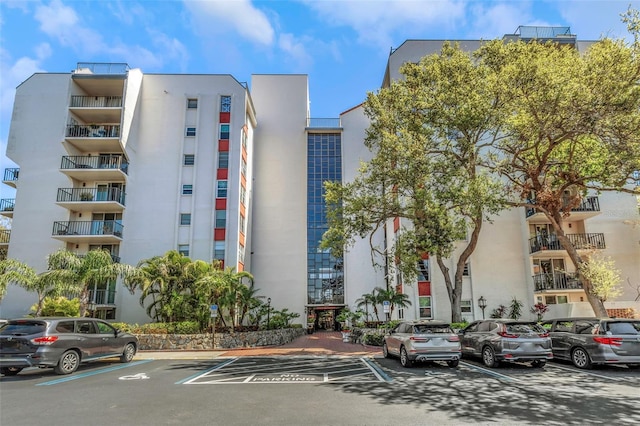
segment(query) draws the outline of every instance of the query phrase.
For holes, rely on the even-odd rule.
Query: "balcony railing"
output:
[[[8,244],[10,239],[11,230],[9,229],[3,229],[1,230],[0,231],[0,244]]]
[[[606,247],[605,241],[603,233],[587,233],[583,234],[565,234],[575,248],[579,250],[600,249],[605,249]],[[545,250],[564,250],[559,241],[556,235],[552,234],[548,236],[537,236],[529,239],[530,254]]]
[[[54,222],[52,235],[113,235],[122,238],[123,226],[119,221],[111,220],[94,220],[92,221],[58,221]]]
[[[121,259],[120,257],[113,254],[110,254],[111,257],[114,263],[120,263]],[[76,254],[77,257],[81,259],[87,256],[85,255],[87,254]]]
[[[600,212],[599,199],[597,196],[589,196],[584,199],[579,206],[572,208],[571,212]],[[526,208],[526,217],[528,218],[539,212],[534,208]],[[565,206],[568,205],[568,200],[565,199],[564,204]]]
[[[125,206],[125,193],[119,188],[111,187],[113,188],[59,188],[56,201],[61,202],[117,202]]]
[[[20,168],[6,168],[4,172],[4,176],[3,181],[17,181],[18,179],[19,172]]]
[[[538,274],[533,276],[534,284],[536,292],[548,290],[567,290],[582,289],[583,285],[576,273],[561,273],[558,272],[554,273],[548,273]]]
[[[120,137],[120,124],[101,124],[99,125],[68,125],[66,131],[66,137],[71,138],[115,138]]]
[[[97,156],[63,156],[62,159],[60,168],[65,170],[74,169],[118,169],[127,174],[129,164],[124,156],[120,154],[102,154]]]
[[[70,107],[75,108],[113,108],[122,107],[122,96],[71,96],[71,100]]]
[[[341,122],[340,118],[307,118],[307,128],[341,128]]]
[[[116,290],[89,290],[89,299],[90,303],[93,303],[97,305],[111,305],[115,304],[115,298]]]
[[[107,75],[120,74],[125,74],[129,71],[129,67],[127,63],[107,63],[79,62],[76,69],[74,73],[79,74],[103,74]]]
[[[13,198],[11,199],[1,199],[0,202],[0,211],[5,212],[9,212],[14,210],[15,204],[15,199]]]

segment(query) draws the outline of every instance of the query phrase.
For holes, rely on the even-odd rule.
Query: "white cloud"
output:
[[[274,30],[265,13],[253,6],[249,0],[218,0],[194,1],[184,0],[185,7],[189,10],[203,32],[208,33],[222,34],[232,31],[248,41],[268,46],[273,44],[274,38]]]
[[[437,30],[450,28],[459,20],[464,19],[466,1],[456,0],[414,1],[378,1],[356,0],[340,2],[308,0],[304,2],[330,25],[351,27],[358,35],[359,42],[387,48],[393,45],[393,34],[397,32],[420,34],[433,27]]]
[[[305,48],[305,41],[296,38],[293,34],[284,33],[279,35],[278,47],[284,52],[300,67],[304,69],[311,66],[313,61],[311,55],[308,54]],[[311,42],[309,39],[307,42]]]
[[[522,25],[549,25],[541,22],[534,22],[532,17],[531,2],[476,2],[470,4],[468,22],[472,24],[472,29],[466,34],[471,38],[486,39],[499,38],[506,34],[513,34],[518,27]]]
[[[0,113],[3,123],[8,118],[13,105],[16,87],[24,81],[34,73],[44,71],[41,67],[42,62],[51,55],[51,47],[46,43],[38,45],[35,49],[35,57],[31,57],[23,56],[14,61],[4,49],[0,49],[0,69],[2,77],[0,80]]]
[[[625,25],[621,20],[620,14],[624,13],[630,4],[634,9],[640,9],[640,1],[631,1],[609,0],[607,1],[590,1],[586,5],[584,1],[570,1],[558,2],[556,6],[566,23],[571,27],[572,33],[576,34],[580,40],[596,40],[603,36],[615,38],[630,38]]]

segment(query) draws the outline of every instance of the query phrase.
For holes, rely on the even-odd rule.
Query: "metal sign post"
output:
[[[383,313],[385,313],[388,321],[390,320],[390,301],[383,301]]]
[[[210,315],[212,319],[212,349],[215,349],[215,322],[218,315],[218,305],[214,305],[216,304],[210,306]]]

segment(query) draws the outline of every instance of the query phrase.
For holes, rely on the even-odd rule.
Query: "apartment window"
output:
[[[470,300],[462,300],[460,301],[461,311],[463,313],[472,313],[472,301]]]
[[[430,281],[429,259],[425,259],[421,259],[418,263],[418,281]]]
[[[419,312],[420,318],[432,318],[432,303],[431,296],[420,296],[419,299]]]
[[[218,168],[221,169],[228,169],[229,157],[229,153],[230,152],[227,151],[223,152],[219,152],[218,155]]]
[[[244,216],[240,215],[239,222],[239,228],[240,232],[245,233],[245,220]]]
[[[188,166],[193,166],[195,161],[195,155],[191,154],[188,154],[184,155],[183,165]]]
[[[192,195],[193,191],[193,185],[189,184],[188,184],[182,186],[182,194],[185,195]]]
[[[238,258],[239,262],[244,264],[244,251],[245,253],[244,247],[240,246],[240,247],[238,251]]]
[[[242,204],[246,205],[246,188],[242,187],[240,189],[240,200]]]
[[[196,108],[197,108],[198,102],[198,100],[196,99],[188,99],[187,102],[187,108],[191,109]]]
[[[189,256],[189,245],[185,244],[181,244],[183,245],[178,245],[178,252],[184,256]]]
[[[463,276],[470,276],[470,265],[468,261],[467,263],[465,263],[463,271]]]
[[[223,140],[227,140],[229,139],[230,129],[230,125],[228,124],[221,124],[220,127],[220,133],[219,139]]]
[[[545,299],[544,303],[548,305],[555,304],[564,304],[568,303],[568,297],[565,295],[545,295]]]
[[[398,308],[398,319],[404,319],[404,309],[400,308],[399,310]]]
[[[183,225],[190,225],[191,223],[191,214],[187,213],[182,213],[184,214],[180,214],[180,224]]]
[[[224,260],[225,254],[225,245],[224,241],[216,241],[214,247],[214,259],[220,260]]]
[[[192,137],[196,136],[196,127],[186,127],[186,133],[185,133],[187,137]]]
[[[231,110],[231,96],[221,96],[221,112],[230,112]]]
[[[247,164],[245,159],[243,157],[241,164],[241,171],[242,175],[246,177],[247,173]]]
[[[242,146],[246,151],[247,147],[247,135],[246,131],[243,131],[242,134]]]
[[[218,181],[217,184],[217,193],[216,197],[219,198],[227,198],[227,182],[226,180],[224,181]]]
[[[226,228],[226,210],[216,210],[215,213],[215,228]]]

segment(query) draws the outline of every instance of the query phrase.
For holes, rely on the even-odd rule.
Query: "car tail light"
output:
[[[44,337],[40,337],[32,339],[31,342],[36,345],[50,345],[54,343],[54,342],[58,340],[58,336],[42,336]]]
[[[459,336],[455,335],[449,337],[446,339],[450,342],[456,342],[460,341]]]
[[[498,335],[505,338],[518,338],[519,336],[520,335],[512,334],[511,334],[505,331],[501,331],[503,332],[498,332]]]
[[[426,342],[430,339],[423,337],[411,336],[409,339],[409,340],[417,342]]]
[[[602,344],[606,344],[616,346],[620,346],[622,343],[622,338],[616,337],[593,337],[593,340],[598,343]]]
[[[540,332],[539,337],[544,338],[545,338],[549,337],[549,333],[547,332],[543,333],[541,333]]]

